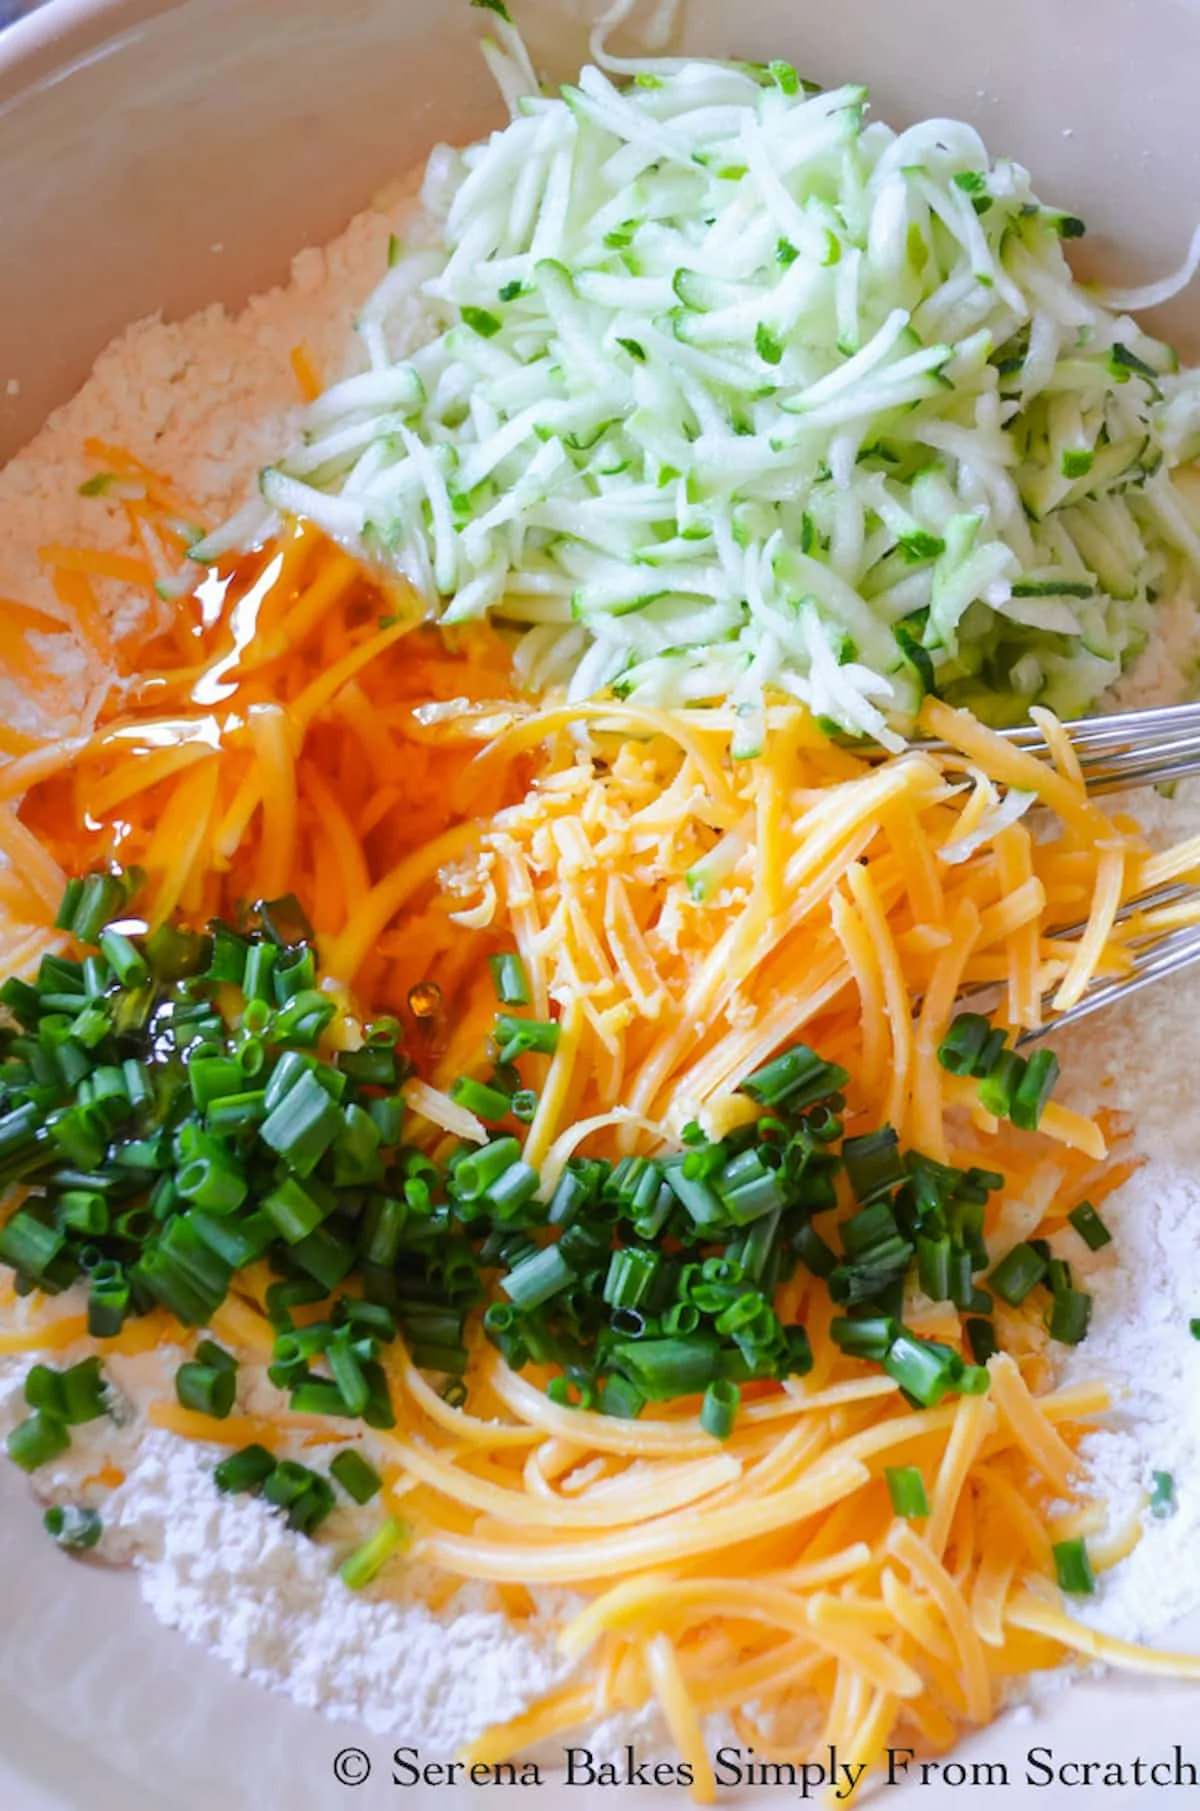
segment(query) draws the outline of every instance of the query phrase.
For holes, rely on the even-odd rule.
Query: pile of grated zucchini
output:
[[[660,708],[727,699],[739,714],[738,754],[758,750],[766,698],[790,694],[839,727],[895,747],[930,689],[994,722],[1018,721],[1035,702],[1074,717],[1108,688],[1146,641],[1157,599],[1185,587],[1200,567],[1200,519],[1171,473],[1200,450],[1200,384],[1169,349],[1075,281],[1061,247],[1083,224],[1035,198],[1023,168],[990,155],[970,125],[932,119],[899,134],[869,117],[864,87],[817,91],[791,68],[700,61],[600,62],[555,95],[540,91],[516,32],[500,17],[487,53],[513,113],[509,126],[430,167],[449,194],[440,249],[393,253],[392,266],[357,321],[370,369],[331,387],[308,408],[301,444],[261,478],[270,511],[306,516],[370,559],[407,576],[446,625],[487,617],[518,632],[517,667],[530,688],[618,694]],[[445,330],[402,357],[403,326],[416,294],[442,314]],[[1162,286],[1108,298],[1117,305],[1162,299]]]

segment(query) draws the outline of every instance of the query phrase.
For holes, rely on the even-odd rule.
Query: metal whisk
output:
[[[1200,707],[1200,703],[1133,711],[1065,723],[1090,796],[1102,796],[1154,785],[1166,785],[1200,773]],[[1175,976],[1200,962],[1200,887],[1179,883],[1157,888],[1125,903],[1117,915],[1118,924],[1149,914],[1145,929],[1128,941],[1131,971],[1115,978],[1095,981],[1076,1005],[1055,1014],[1047,1003],[1047,1023],[1018,1037],[1018,1048],[1126,999],[1154,983]],[[1035,725],[1000,732],[1013,745],[1034,754],[1048,753],[1047,739]],[[1073,924],[1054,932],[1059,940],[1083,934],[1084,924]],[[998,989],[980,990],[981,1006],[985,994],[998,994]],[[945,744],[929,743],[931,751],[942,752]],[[1196,869],[1200,873],[1200,843],[1198,839]]]

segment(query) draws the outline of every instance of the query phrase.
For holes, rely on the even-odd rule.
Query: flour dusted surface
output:
[[[379,1523],[378,1507],[359,1510],[342,1500],[315,1543],[293,1533],[263,1501],[219,1494],[211,1476],[221,1451],[154,1429],[143,1418],[146,1402],[169,1398],[175,1357],[160,1361],[110,1358],[105,1370],[126,1408],[118,1426],[108,1419],[74,1430],[70,1452],[38,1473],[35,1487],[46,1502],[93,1502],[104,1515],[103,1559],[134,1568],[143,1598],[160,1621],[202,1645],[256,1684],[285,1691],[301,1705],[387,1733],[447,1758],[493,1723],[508,1720],[568,1679],[573,1668],[556,1653],[559,1602],[548,1594],[541,1615],[518,1626],[490,1605],[486,1587],[462,1586],[439,1611],[420,1600],[426,1577],[393,1567],[388,1595],[349,1592],[337,1574],[340,1563]],[[30,1360],[0,1362],[0,1434],[24,1417],[23,1379]],[[124,1484],[98,1493],[87,1481],[107,1462],[125,1471]],[[242,1404],[252,1408],[264,1385],[252,1378]],[[299,1448],[290,1456],[312,1463],[312,1454]]]

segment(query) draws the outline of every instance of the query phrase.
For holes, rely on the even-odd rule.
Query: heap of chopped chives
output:
[[[0,1254],[25,1292],[87,1282],[89,1331],[103,1343],[130,1318],[162,1306],[187,1326],[206,1327],[240,1271],[265,1259],[276,1276],[265,1301],[276,1335],[269,1376],[298,1412],[393,1426],[382,1348],[403,1337],[416,1365],[443,1378],[448,1401],[465,1400],[467,1318],[490,1296],[482,1328],[512,1367],[549,1366],[555,1401],[630,1418],[650,1402],[696,1397],[703,1427],[720,1439],[734,1430],[743,1385],[805,1374],[813,1362],[805,1328],[778,1316],[779,1287],[801,1266],[822,1280],[838,1310],[831,1335],[847,1354],[880,1366],[917,1406],[986,1388],[994,1295],[1013,1305],[1045,1285],[1051,1336],[1075,1344],[1086,1332],[1090,1299],[1072,1287],[1068,1266],[1035,1240],[993,1266],[984,1237],[986,1203],[1003,1178],[902,1151],[891,1128],[844,1137],[845,1073],[802,1044],[782,1052],[740,1084],[758,1116],[720,1140],[690,1125],[677,1152],[617,1161],[572,1157],[548,1200],[523,1153],[523,1128],[538,1110],[532,1083],[558,1047],[558,1024],[532,1016],[532,987],[517,954],[490,958],[498,1004],[489,1070],[457,1079],[450,1096],[491,1128],[484,1144],[464,1143],[442,1164],[403,1143],[401,1025],[388,1019],[368,1029],[362,1048],[327,1053],[334,1003],[322,990],[311,930],[294,899],[261,903],[239,929],[217,921],[202,934],[171,925],[141,936],[126,921],[135,877],[103,874],[70,883],[59,920],[85,954],[46,957],[35,985],[11,979],[0,991],[14,1024],[0,1031],[0,1184],[20,1179],[32,1192],[0,1232]],[[1024,1064],[982,1018],[961,1015],[941,1048],[943,1064],[991,1086],[992,1109],[1034,1126],[1058,1070],[1047,1052]],[[222,1489],[261,1491],[299,1526],[318,1526],[333,1498],[252,1447],[217,1470]],[[234,1407],[237,1366],[208,1340],[179,1369],[175,1388],[183,1406],[220,1419]],[[30,1468],[61,1452],[73,1416],[43,1377],[9,1449]],[[903,1306],[913,1288],[964,1313],[967,1355],[907,1331]],[[352,1450],[332,1472],[354,1501],[370,1501],[380,1482]],[[1109,1235],[1085,1203],[1070,1222],[1094,1249]],[[839,1175],[856,1202],[848,1217],[839,1209]]]

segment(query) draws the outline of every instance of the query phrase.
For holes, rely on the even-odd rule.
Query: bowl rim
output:
[[[187,0],[48,0],[0,31],[0,110],[17,101],[24,92],[66,76],[72,69],[101,55],[128,35],[162,15],[178,10]]]

